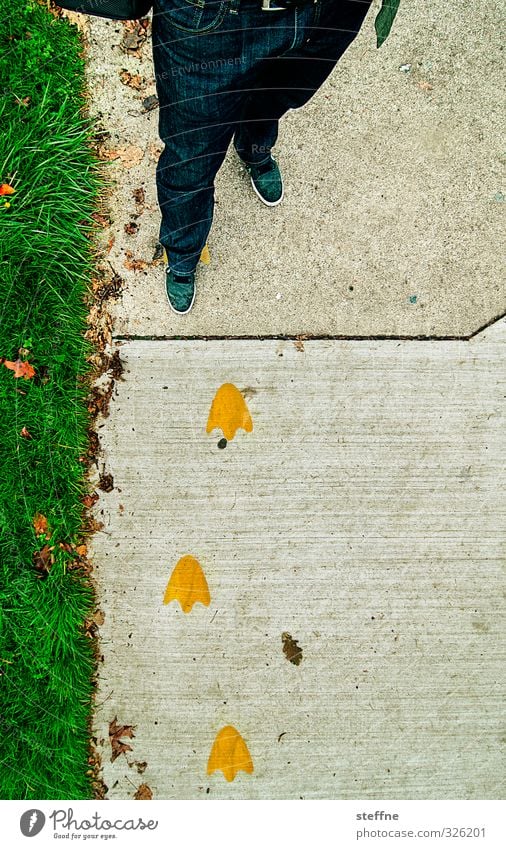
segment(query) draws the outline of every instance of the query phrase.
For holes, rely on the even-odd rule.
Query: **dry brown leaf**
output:
[[[143,270],[150,264],[147,261],[140,259],[134,257],[132,252],[128,250],[126,252],[125,250],[126,258],[124,262],[124,267],[130,270],[136,271]]]
[[[32,435],[31,434],[25,426],[24,425],[20,433],[21,436],[27,439],[32,439]]]
[[[133,798],[136,800],[150,800],[153,798],[153,794],[150,788],[147,784],[141,784],[135,794]]]
[[[123,28],[123,33],[119,48],[130,55],[134,55],[138,58],[142,58],[142,48],[149,34],[150,22],[148,18],[144,18],[139,20],[127,21],[122,22]]]
[[[134,198],[136,205],[136,211],[139,216],[144,211],[145,205],[145,191],[142,186],[132,191],[132,197]]]
[[[117,156],[121,161],[125,168],[129,168],[139,164],[144,157],[145,150],[139,146],[129,145],[117,149]]]
[[[41,513],[37,512],[34,516],[32,520],[33,525],[35,532],[37,536],[44,535],[48,540],[50,536],[48,530],[48,521],[46,517]]]
[[[281,639],[283,644],[283,651],[287,659],[293,664],[298,666],[302,659],[302,649],[289,633],[283,632]]]
[[[53,547],[45,544],[40,551],[35,551],[33,555],[34,568],[43,575],[47,576],[54,562]]]
[[[111,762],[114,762],[119,755],[128,751],[133,751],[132,747],[128,744],[120,741],[122,737],[126,737],[130,739],[134,737],[134,726],[119,726],[117,723],[117,716],[109,723],[109,735],[112,751],[111,758]]]
[[[102,214],[98,212],[91,213],[92,218],[104,229],[110,226],[111,222],[110,218],[106,215]]]
[[[111,474],[102,473],[99,477],[98,487],[105,492],[111,492],[114,488],[114,480]]]
[[[148,155],[152,161],[157,162],[161,154],[162,150],[162,146],[156,143],[150,143],[148,146]]]
[[[139,91],[145,89],[146,85],[146,80],[138,74],[133,74],[126,69],[122,69],[119,74],[121,82],[125,85]]]
[[[107,160],[119,160],[125,168],[129,168],[139,164],[142,160],[144,156],[144,150],[138,146],[132,145],[128,145],[115,149],[107,148],[101,148],[100,158]]]
[[[84,544],[82,544],[77,546],[75,550],[79,557],[86,557],[87,553],[87,546]]]
[[[105,615],[103,611],[99,610],[97,610],[94,614],[92,618],[96,625],[100,626],[104,624],[105,620]]]
[[[90,508],[94,505],[99,498],[99,495],[95,492],[92,494],[90,494],[83,497],[82,502],[85,507],[89,509]]]

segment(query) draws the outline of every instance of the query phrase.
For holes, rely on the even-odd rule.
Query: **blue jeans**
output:
[[[214,203],[214,181],[232,139],[237,151],[245,163],[258,164],[267,161],[278,134],[278,121],[287,110],[302,107],[320,87],[357,34],[369,8],[371,0],[317,0],[282,11],[261,11],[261,0],[154,0],[152,32],[155,75],[159,105],[159,135],[165,145],[155,171],[161,218],[159,240],[166,249],[170,266],[178,274],[189,274],[195,269],[211,228]]]

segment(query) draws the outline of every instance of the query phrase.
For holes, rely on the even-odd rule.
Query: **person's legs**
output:
[[[164,146],[156,171],[158,200],[162,217],[159,238],[167,253],[171,270],[184,276],[195,270],[211,226],[214,202],[214,178],[224,158],[232,136],[241,102],[240,91],[234,91],[231,82],[239,67],[232,60],[237,54],[234,33],[227,32],[224,23],[229,4],[220,0],[208,0],[203,8],[180,0],[157,0],[154,7],[153,24],[153,52],[156,84],[159,102],[159,134]]]
[[[159,239],[166,249],[171,269],[177,274],[186,275],[194,271],[211,227],[214,201],[214,178],[223,160],[239,119],[245,98],[255,87],[256,70],[264,58],[284,53],[297,38],[297,19],[295,10],[271,13],[262,12],[260,0],[155,0],[153,20],[153,53],[159,106],[159,136],[165,144],[156,169],[158,199],[162,217]]]
[[[341,57],[357,35],[373,0],[318,0],[297,9],[295,34],[290,48],[280,55],[265,58],[258,67],[255,82],[255,90],[251,92],[243,105],[239,126],[235,134],[234,145],[241,158],[246,163],[257,165],[269,160],[272,147],[277,141],[279,120],[288,110],[299,108],[307,103],[327,78]]]

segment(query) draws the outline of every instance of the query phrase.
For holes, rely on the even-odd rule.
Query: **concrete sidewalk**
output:
[[[131,798],[140,780],[148,784],[156,798],[500,798],[503,790],[501,763],[504,645],[501,641],[504,541],[504,361],[506,326],[504,320],[469,342],[310,341],[303,347],[288,341],[136,341],[120,345],[126,373],[114,393],[108,423],[100,432],[107,471],[113,475],[115,489],[100,496],[98,516],[106,528],[95,537],[93,558],[105,622],[101,629],[102,654],[96,723],[109,798]],[[197,603],[186,614],[176,599],[164,605],[164,593],[177,562],[186,554],[198,559],[209,588],[210,605]],[[240,429],[223,449],[221,428],[206,432],[211,405],[222,384],[237,386],[252,419],[251,433]],[[216,734],[232,725],[247,743],[254,773],[239,772],[230,784],[219,771],[208,776],[205,771]],[[108,728],[111,719],[136,727],[131,751],[112,762]],[[213,414],[225,429],[236,400],[231,394]],[[179,597],[189,591],[180,576]],[[290,661],[301,650],[298,664]]]
[[[198,299],[192,313],[182,319],[172,314],[165,302],[162,264],[151,264],[157,242],[159,214],[155,190],[155,166],[160,151],[150,38],[144,42],[115,22],[90,20],[90,87],[94,97],[92,109],[108,137],[111,175],[118,183],[111,207],[111,226],[103,232],[112,265],[124,281],[123,295],[115,307],[115,333],[139,336],[257,336],[306,334],[355,337],[384,335],[457,337],[468,336],[505,312],[503,255],[496,248],[504,241],[503,128],[499,117],[498,94],[503,89],[502,2],[449,3],[444,0],[402,0],[391,34],[380,50],[376,49],[373,25],[379,2],[374,3],[361,32],[326,84],[308,106],[285,117],[276,151],[285,176],[286,196],[282,206],[268,211],[255,197],[236,159],[231,154],[218,177],[216,217],[210,240],[212,265],[201,268]],[[145,193],[140,204],[132,192]]]
[[[278,146],[287,186],[286,202],[274,211],[256,202],[235,160],[229,157],[218,179],[216,220],[210,242],[212,264],[201,269],[197,306],[184,319],[171,314],[165,300],[162,262],[153,260],[159,225],[154,179],[159,147],[149,33],[92,18],[88,23],[90,88],[116,185],[103,237],[111,267],[122,277],[122,294],[114,304],[114,343],[126,370],[113,389],[109,418],[97,422],[106,480],[95,510],[103,529],[94,536],[92,555],[103,622],[95,728],[109,798],[131,798],[145,782],[157,799],[398,798],[502,798],[504,644],[501,640],[502,565],[504,561],[504,422],[506,322],[502,259],[498,256],[504,204],[497,97],[502,84],[499,0],[473,4],[403,0],[392,33],[378,52],[373,34],[374,6],[358,39],[308,109],[286,117]],[[300,334],[332,338],[301,340],[251,338]]]

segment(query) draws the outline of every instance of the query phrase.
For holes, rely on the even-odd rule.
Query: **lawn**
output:
[[[92,797],[88,744],[94,668],[94,647],[83,625],[95,604],[83,547],[83,498],[86,493],[85,470],[89,416],[86,405],[89,346],[84,337],[93,260],[89,239],[101,181],[97,159],[89,145],[93,129],[85,113],[84,64],[77,28],[51,14],[46,4],[28,0],[0,0],[0,269],[1,273],[0,336],[0,417],[1,424],[0,493],[0,796],[5,799],[72,799]]]

